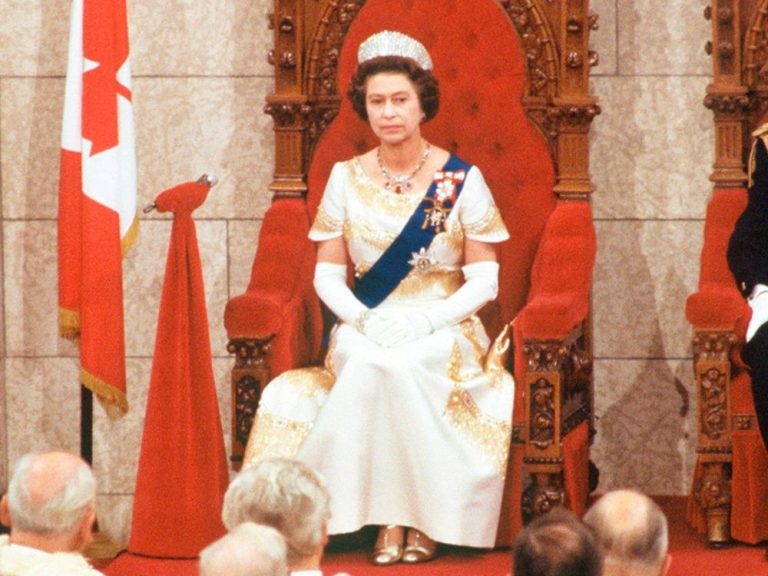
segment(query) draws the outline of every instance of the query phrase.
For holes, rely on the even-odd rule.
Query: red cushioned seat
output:
[[[353,4],[319,0],[308,5],[303,19],[277,0],[275,14],[281,15],[281,26],[276,26],[276,91],[267,104],[276,124],[275,203],[265,216],[248,291],[230,300],[225,317],[231,350],[237,354],[232,384],[246,395],[236,396],[234,459],[242,448],[260,387],[283,370],[317,361],[322,334],[319,303],[311,287],[315,248],[305,237],[334,163],[373,148],[378,143],[342,96],[356,61],[356,48],[363,39],[382,29],[396,29],[420,39],[431,53],[441,92],[440,111],[422,130],[426,138],[481,168],[512,237],[500,247],[500,285],[498,298],[480,312],[492,338],[519,315],[514,331],[514,352],[509,364],[517,380],[514,439],[498,543],[509,544],[522,523],[523,513],[541,513],[560,500],[581,511],[588,495],[588,453],[592,432],[590,350],[584,327],[588,317],[595,239],[590,206],[587,158],[589,121],[598,110],[588,93],[587,70],[568,68],[556,49],[562,39],[552,31],[565,29],[573,19],[588,22],[587,6],[566,14],[549,0],[533,0],[524,8],[491,0],[448,2],[441,0],[370,0]],[[530,427],[529,387],[536,381],[551,382],[561,404],[567,389],[577,409],[550,437],[534,445],[526,439],[539,431]],[[546,351],[568,350],[567,355],[548,360]],[[574,37],[588,35],[588,25],[569,32]],[[524,467],[532,482],[523,498]],[[296,199],[305,182],[306,196]],[[570,50],[588,46],[578,41]],[[286,202],[292,205],[284,210],[277,207]]]

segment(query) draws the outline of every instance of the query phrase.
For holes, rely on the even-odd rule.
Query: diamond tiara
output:
[[[372,35],[360,44],[358,51],[358,64],[377,57],[386,56],[398,56],[412,59],[422,68],[426,70],[432,70],[432,60],[426,48],[418,41],[400,32],[386,30]]]

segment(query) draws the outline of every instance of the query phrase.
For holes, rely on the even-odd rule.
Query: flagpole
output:
[[[93,392],[86,387],[81,385],[81,417],[80,428],[81,432],[80,437],[80,449],[81,457],[91,465],[93,464]]]

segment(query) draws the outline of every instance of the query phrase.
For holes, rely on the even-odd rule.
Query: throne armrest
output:
[[[560,202],[548,219],[532,268],[531,285],[528,301],[518,316],[520,334],[524,339],[547,340],[563,340],[588,316],[592,274],[596,250],[596,238],[589,204],[585,202]]]
[[[289,369],[314,363],[319,359],[322,339],[322,316],[320,304],[312,285],[313,272],[316,259],[314,245],[308,240],[309,220],[306,203],[301,199],[284,199],[275,202],[266,213],[259,237],[259,242],[247,291],[229,300],[225,310],[224,321],[229,339],[228,350],[235,355],[235,365],[232,371],[233,419],[232,459],[236,467],[240,463],[263,387],[275,376]]]
[[[589,203],[580,201],[563,201],[558,203],[547,221],[532,268],[531,285],[528,301],[517,317],[515,336],[517,352],[522,352],[516,359],[516,374],[525,391],[525,436],[524,463],[533,480],[523,495],[523,515],[529,517],[540,514],[558,503],[565,503],[578,514],[584,512],[590,487],[588,448],[593,429],[592,410],[591,360],[587,332],[582,326],[588,315],[592,273],[596,251],[596,238]]]
[[[686,317],[696,331],[731,330],[742,336],[750,316],[751,312],[743,297],[738,290],[727,261],[728,244],[737,220],[745,208],[747,201],[747,191],[743,188],[716,188],[707,206],[704,228],[704,238],[701,256],[698,288],[696,292],[688,296],[685,309]]]
[[[731,330],[741,335],[749,319],[751,312],[745,300],[732,281],[728,282],[717,282],[711,281],[702,283],[698,291],[688,296],[686,300],[685,311],[686,317],[695,330]]]
[[[287,369],[316,361],[319,354],[322,335],[322,321],[320,304],[312,286],[315,251],[312,242],[308,240],[309,220],[306,204],[302,199],[286,199],[275,202],[266,213],[260,234],[258,249],[253,263],[250,281],[246,292],[231,299],[227,304],[224,317],[225,328],[231,341],[257,340],[262,341],[270,340],[270,366],[272,377]]]

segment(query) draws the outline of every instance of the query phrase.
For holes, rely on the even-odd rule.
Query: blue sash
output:
[[[464,178],[472,166],[452,154],[441,171],[446,178],[442,180],[434,179],[423,199],[400,233],[365,275],[356,281],[353,292],[361,302],[370,308],[376,307],[394,290],[413,268],[413,255],[427,249],[436,235],[445,230],[445,220],[458,199],[463,187]],[[451,187],[446,198],[444,183]],[[450,178],[455,174],[461,178]]]

